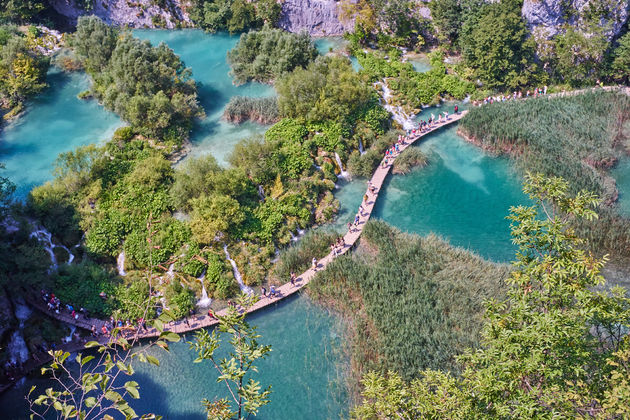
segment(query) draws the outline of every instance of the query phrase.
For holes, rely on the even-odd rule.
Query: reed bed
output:
[[[407,379],[415,377],[420,370],[430,368],[458,372],[453,357],[468,347],[477,347],[484,308],[483,302],[489,298],[500,298],[504,296],[504,283],[510,271],[509,266],[490,263],[465,250],[454,247],[434,235],[422,236],[405,234],[381,221],[369,221],[365,227],[357,250],[334,261],[311,281],[308,290],[312,297],[344,315],[350,321],[346,341],[351,357],[352,372],[351,387],[357,389],[360,376],[369,370],[397,370]]]
[[[630,149],[630,97],[624,93],[595,90],[586,93],[563,97],[543,97],[524,101],[497,103],[474,108],[460,121],[460,132],[469,140],[490,151],[512,157],[521,171],[541,172],[547,176],[560,176],[569,181],[573,193],[583,189],[596,192],[605,202],[600,211],[600,219],[594,223],[583,224],[576,222],[576,229],[590,239],[592,249],[624,258],[630,257],[630,220],[619,216],[613,207],[618,195],[616,184],[607,171],[615,165],[619,158],[627,154]]]
[[[255,98],[240,96],[235,96],[230,99],[224,111],[224,118],[229,122],[239,124],[248,120],[264,124],[272,124],[279,121],[278,103],[276,97]]]

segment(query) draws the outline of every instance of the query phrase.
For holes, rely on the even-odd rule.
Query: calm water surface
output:
[[[193,145],[191,156],[211,154],[224,165],[235,144],[243,138],[256,134],[262,134],[268,127],[249,122],[239,125],[234,125],[226,122],[221,119],[225,107],[231,97],[236,95],[258,97],[271,96],[276,93],[271,86],[258,83],[250,83],[239,86],[234,85],[229,74],[230,69],[226,59],[227,52],[235,46],[240,36],[222,33],[210,34],[200,30],[134,30],[134,35],[139,38],[148,40],[154,45],[164,42],[179,55],[192,70],[194,79],[200,84],[199,93],[200,102],[206,113],[206,118],[201,121],[194,130],[191,137]]]
[[[454,245],[469,249],[490,260],[505,262],[513,260],[515,248],[510,241],[509,223],[505,218],[508,214],[510,206],[527,203],[527,199],[521,191],[521,180],[512,169],[508,160],[489,156],[476,147],[466,142],[456,134],[457,127],[453,126],[426,137],[418,147],[428,156],[429,166],[414,169],[410,174],[389,176],[385,182],[373,215],[405,231],[424,235],[433,232],[446,238]],[[337,224],[341,227],[353,218],[365,192],[366,181],[359,180],[342,187],[336,194],[341,203],[341,215]]]
[[[264,386],[271,384],[273,388],[270,404],[261,410],[258,419],[336,419],[342,416],[347,417],[347,405],[343,372],[346,367],[345,360],[340,353],[340,327],[336,318],[312,303],[307,297],[294,297],[271,308],[250,316],[248,321],[257,327],[262,336],[261,343],[272,345],[272,351],[267,359],[259,363],[260,374],[255,377]],[[131,403],[137,414],[151,412],[163,415],[165,419],[200,420],[206,419],[200,402],[203,398],[214,399],[228,396],[223,384],[216,384],[216,371],[207,363],[193,364],[195,356],[185,343],[173,343],[170,353],[155,350],[155,354],[161,361],[160,367],[138,363],[133,379],[140,384],[141,399]],[[49,386],[48,382],[31,378],[17,387],[0,396],[0,410],[3,414],[2,418],[21,419],[28,408],[22,398],[32,385]]]
[[[0,161],[6,165],[6,170],[0,172],[1,175],[10,178],[17,186],[16,197],[23,199],[34,186],[39,185],[52,178],[53,163],[60,153],[72,150],[79,146],[106,141],[111,137],[116,128],[124,124],[115,114],[106,110],[94,100],[79,100],[77,94],[89,88],[90,78],[83,73],[65,73],[52,67],[47,76],[47,81],[50,87],[27,104],[26,108],[27,112],[15,121],[0,129]]]

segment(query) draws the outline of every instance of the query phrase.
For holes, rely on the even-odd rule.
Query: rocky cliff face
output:
[[[93,0],[93,8],[87,12],[77,5],[76,0],[48,0],[52,7],[60,14],[64,16],[74,25],[78,17],[82,15],[95,15],[111,25],[141,28],[145,27],[150,28],[170,28],[192,26],[192,22],[186,12],[186,1],[178,0]]]
[[[563,26],[567,24],[576,27],[585,33],[589,33],[588,25],[594,25],[603,29],[604,35],[610,40],[619,34],[627,20],[630,10],[630,0],[523,0],[522,15],[527,21],[533,34],[536,39],[548,39],[563,31]]]
[[[333,0],[284,0],[282,7],[282,15],[278,26],[290,32],[298,32],[305,30],[315,36],[321,36],[340,35],[352,29],[354,25],[354,21],[342,21],[340,18],[340,2]]]

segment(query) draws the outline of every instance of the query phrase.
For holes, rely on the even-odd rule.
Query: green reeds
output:
[[[279,120],[278,103],[276,97],[255,98],[240,96],[233,96],[228,103],[224,112],[224,118],[229,122],[239,124],[247,120],[249,120],[263,124],[273,124]]]
[[[546,176],[560,176],[568,180],[573,193],[584,189],[595,192],[601,197],[605,205],[600,212],[600,219],[595,223],[582,224],[576,222],[576,226],[584,236],[588,237],[592,249],[622,257],[630,257],[630,220],[618,216],[610,206],[616,200],[617,192],[614,180],[608,175],[607,170],[616,164],[617,160],[629,150],[630,97],[622,93],[596,89],[585,93],[561,97],[543,97],[521,101],[510,101],[473,108],[460,123],[460,132],[470,140],[484,148],[500,154],[506,154],[515,159],[521,170],[542,173]]]
[[[326,303],[350,320],[349,335],[346,339],[351,354],[354,380],[360,378],[361,374],[373,369],[384,372],[391,369],[398,371],[407,379],[415,377],[420,370],[428,368],[457,371],[454,357],[466,348],[477,346],[484,308],[483,302],[489,298],[501,298],[510,268],[506,265],[497,265],[486,261],[465,250],[454,247],[432,234],[427,237],[405,234],[381,221],[371,221],[366,224],[357,251],[336,259],[309,284],[309,294],[317,300]]]

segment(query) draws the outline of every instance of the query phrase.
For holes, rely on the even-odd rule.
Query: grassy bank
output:
[[[460,123],[460,132],[471,141],[487,150],[512,157],[522,171],[540,172],[547,176],[560,176],[570,181],[572,193],[585,189],[595,192],[604,200],[597,223],[576,223],[576,227],[581,235],[588,239],[593,249],[625,258],[630,257],[630,221],[619,216],[614,206],[618,194],[615,181],[608,173],[608,169],[613,168],[618,159],[630,151],[630,139],[628,126],[630,121],[630,97],[621,93],[599,90],[568,97],[538,98],[525,101],[498,103],[472,109]]]
[[[484,307],[483,301],[489,297],[502,297],[504,280],[508,277],[509,267],[493,265],[466,251],[451,246],[443,240],[431,235],[425,238],[403,233],[381,221],[369,221],[365,228],[356,252],[336,259],[309,284],[309,295],[342,314],[348,321],[347,343],[352,365],[350,383],[352,394],[356,395],[359,377],[369,370],[387,371],[391,369],[399,372],[407,379],[415,377],[420,370],[430,368],[457,371],[453,358],[464,349],[477,346]]]

